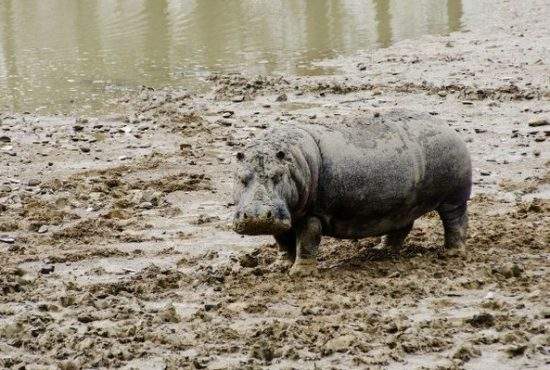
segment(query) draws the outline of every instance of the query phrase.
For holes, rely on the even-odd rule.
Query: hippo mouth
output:
[[[291,223],[290,219],[271,219],[267,220],[263,219],[251,219],[253,218],[244,219],[240,218],[233,221],[233,230],[239,234],[246,235],[274,235],[282,233],[287,231],[291,229]]]

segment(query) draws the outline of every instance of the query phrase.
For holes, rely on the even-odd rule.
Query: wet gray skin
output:
[[[317,124],[274,126],[249,144],[237,157],[234,192],[235,205],[234,231],[247,235],[269,234],[274,236],[281,250],[292,263],[291,274],[304,275],[315,272],[317,247],[323,235],[339,238],[361,238],[382,235],[382,241],[378,248],[387,249],[399,248],[412,228],[415,220],[429,211],[436,210],[443,221],[446,248],[462,247],[467,233],[467,203],[471,189],[471,162],[466,146],[454,130],[432,116],[403,110],[394,110],[377,115],[347,117],[345,122],[327,126]]]

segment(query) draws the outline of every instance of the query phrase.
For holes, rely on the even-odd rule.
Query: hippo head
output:
[[[291,227],[291,210],[298,201],[298,189],[291,172],[296,170],[290,150],[263,143],[265,144],[248,147],[246,151],[237,153],[237,167],[235,171],[234,197],[236,208],[233,223],[233,228],[237,233],[249,235],[275,235],[288,231]]]

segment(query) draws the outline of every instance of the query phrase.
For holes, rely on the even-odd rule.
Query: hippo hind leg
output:
[[[412,229],[414,223],[410,223],[410,224],[400,229],[395,230],[387,234],[382,236],[381,242],[375,247],[376,250],[380,250],[390,252],[395,252],[399,250],[403,244],[407,236]]]
[[[453,204],[442,204],[436,209],[442,221],[444,229],[445,246],[445,250],[448,250],[447,254],[453,255],[463,250],[466,238],[467,238],[468,225],[467,204],[465,203],[459,205]]]

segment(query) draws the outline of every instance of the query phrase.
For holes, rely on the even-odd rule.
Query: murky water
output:
[[[252,74],[272,72],[302,74],[331,73],[314,66],[314,61],[389,45],[396,41],[428,33],[441,34],[459,30],[464,25],[465,12],[475,10],[475,0],[423,0],[411,1],[389,0],[282,0],[67,0],[1,0],[0,5],[0,86],[2,90],[0,101],[4,109],[52,111],[86,107],[96,109],[108,94],[145,85],[157,87],[172,85],[196,85],[202,76],[213,71],[239,71]]]

